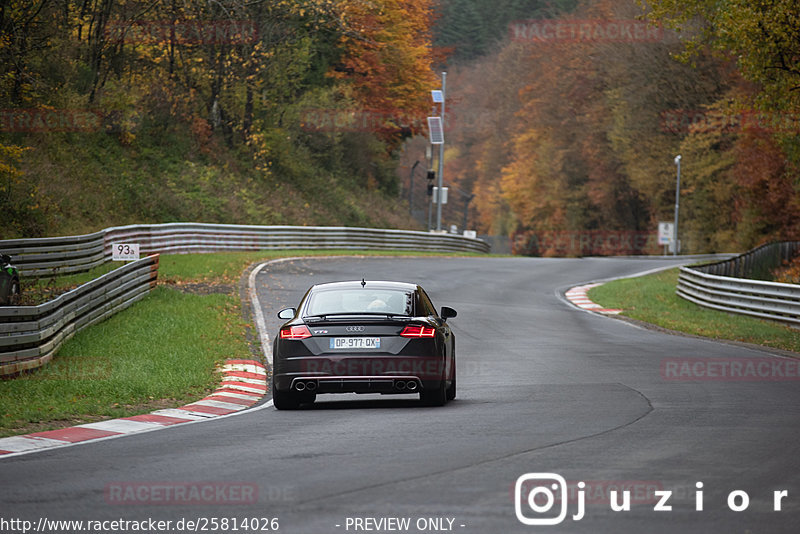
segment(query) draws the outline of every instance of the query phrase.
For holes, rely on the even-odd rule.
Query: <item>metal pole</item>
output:
[[[429,199],[428,200],[427,205],[428,203],[428,219],[427,230],[431,232],[432,226],[432,214],[433,198],[432,196],[430,197],[425,197]]]
[[[677,155],[674,160],[677,167],[676,193],[675,198],[674,225],[674,238],[673,256],[677,255],[679,245],[678,236],[679,205],[680,191],[681,160],[681,155]]]
[[[444,143],[441,143],[439,151],[438,174],[437,222],[436,228],[440,232],[442,228],[442,209],[443,187],[443,173]],[[442,128],[444,132],[446,89],[446,72],[442,72],[442,93],[441,114]]]
[[[413,196],[414,174],[415,170],[417,166],[420,162],[418,160],[413,164],[410,175],[409,196],[409,214],[413,216]]]
[[[431,144],[426,144],[426,157],[427,169],[433,170],[433,148]],[[427,231],[430,232],[432,228],[432,196],[426,196],[428,209],[427,226]],[[427,195],[427,189],[426,192]]]
[[[463,223],[462,232],[467,229],[468,215],[468,210],[470,202],[472,201],[475,196],[476,195],[472,194],[468,196],[467,196],[465,201],[463,217]]]

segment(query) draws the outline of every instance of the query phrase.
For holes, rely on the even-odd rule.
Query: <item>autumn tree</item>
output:
[[[394,155],[402,138],[420,131],[432,84],[431,0],[398,1],[394,0],[306,0],[186,2],[179,0],[12,0],[0,3],[0,98],[7,109],[87,110],[101,118],[95,142],[106,143],[109,139],[133,150],[140,144],[161,147],[173,139],[189,138],[199,158],[249,158],[251,179],[262,188],[284,183],[306,195],[319,191],[320,182],[327,179],[326,192],[344,190],[339,181],[382,190],[383,194],[397,189],[393,173]],[[316,105],[328,110],[375,111],[387,112],[394,126],[387,131],[310,131],[301,119]],[[71,142],[66,135],[56,139],[46,132],[36,136],[3,129],[0,142],[12,144]],[[357,220],[370,220],[376,214],[356,214]],[[37,196],[47,195],[49,185],[38,190]]]
[[[798,16],[800,5],[797,0],[775,0],[755,2],[744,0],[726,0],[722,2],[710,2],[702,0],[650,0],[646,3],[650,8],[647,16],[650,20],[679,30],[683,36],[688,59],[705,45],[736,59],[741,73],[745,79],[759,84],[762,88],[758,95],[759,102],[768,109],[800,110],[800,20]]]
[[[675,172],[672,157],[683,154],[681,237],[687,251],[725,251],[746,249],[770,239],[783,239],[798,235],[798,143],[792,74],[796,28],[788,4],[752,5],[733,14],[728,12],[743,3],[694,3],[695,11],[682,12],[683,3],[658,2],[652,20],[662,20],[667,11],[681,22],[671,21],[656,40],[634,43],[617,41],[507,42],[501,50],[460,69],[460,82],[476,86],[468,91],[470,105],[481,107],[491,120],[473,133],[460,131],[459,162],[449,166],[457,175],[476,174],[473,189],[484,230],[498,231],[497,219],[511,222],[506,231],[528,233],[564,230],[652,230],[659,220],[671,220],[674,206]],[[633,6],[609,2],[585,3],[570,16],[579,20],[631,20],[641,13]],[[483,162],[501,160],[504,164],[483,173]],[[691,61],[679,61],[689,43]]]
[[[355,96],[365,109],[397,115],[398,130],[407,129],[406,134],[422,133],[423,118],[430,105],[430,91],[437,83],[432,70],[432,53],[430,31],[432,19],[431,0],[383,0],[375,2],[344,2],[340,4],[341,17],[348,30],[342,34],[341,41],[345,53],[331,74],[341,80],[346,80],[353,89]]]

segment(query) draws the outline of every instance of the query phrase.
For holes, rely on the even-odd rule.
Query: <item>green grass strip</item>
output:
[[[0,435],[4,436],[67,426],[75,424],[148,412],[158,408],[179,406],[205,396],[220,379],[214,372],[216,365],[229,358],[251,358],[244,334],[244,323],[238,312],[238,298],[221,294],[203,295],[186,294],[173,289],[158,287],[142,301],[105,321],[79,333],[65,344],[50,364],[29,374],[0,382]]]
[[[800,352],[800,331],[780,323],[704,308],[677,296],[675,290],[680,270],[676,268],[645,276],[616,280],[591,289],[588,296],[591,300],[607,308],[623,309],[622,315],[672,330],[717,339],[738,341],[793,351]]]

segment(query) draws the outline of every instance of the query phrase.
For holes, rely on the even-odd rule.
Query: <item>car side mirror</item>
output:
[[[281,310],[280,310],[277,315],[279,319],[288,320],[294,318],[295,315],[297,310],[294,308],[286,308]]]
[[[441,309],[441,314],[440,314],[442,319],[447,320],[448,318],[452,318],[457,316],[457,312],[455,309],[445,306],[444,305]]]

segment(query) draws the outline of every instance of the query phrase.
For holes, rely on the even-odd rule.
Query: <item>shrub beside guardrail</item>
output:
[[[158,255],[153,255],[125,265],[41,305],[31,306],[0,307],[0,375],[12,374],[41,366],[50,361],[62,344],[80,330],[107,318],[144,297],[156,285],[159,259]]]
[[[451,234],[438,234],[416,231],[346,227],[268,226],[191,223],[168,223],[160,224],[113,227],[89,235],[36,239],[0,240],[0,251],[10,255],[23,276],[39,277],[86,271],[111,259],[111,243],[138,243],[142,254],[163,253],[167,254],[278,249],[336,249],[381,250],[393,249],[421,251],[487,253],[491,249],[485,241]]]
[[[769,244],[730,259],[698,266],[681,267],[676,293],[683,298],[702,306],[723,311],[800,325],[800,285],[745,278],[743,276],[765,276],[784,261],[788,261],[800,251],[800,241]]]

